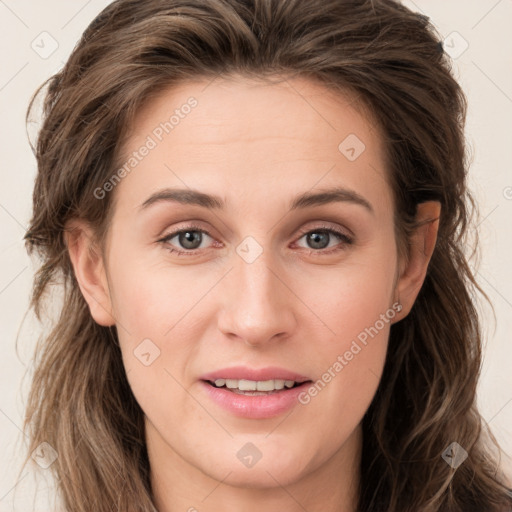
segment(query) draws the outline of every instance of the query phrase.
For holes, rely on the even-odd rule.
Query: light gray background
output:
[[[29,379],[33,346],[40,327],[30,314],[19,331],[23,317],[27,309],[34,266],[26,255],[22,239],[31,214],[31,197],[36,165],[27,141],[24,118],[29,99],[38,85],[61,67],[84,29],[109,0],[0,0],[0,35],[2,58],[0,69],[1,186],[0,191],[0,303],[1,325],[0,390],[0,511],[33,511],[34,489],[33,472],[26,470],[17,478],[24,437],[20,430]],[[482,246],[482,259],[477,278],[493,301],[496,313],[496,323],[488,307],[482,307],[486,338],[485,357],[479,389],[479,406],[484,417],[507,453],[512,457],[512,273],[510,269],[512,249],[512,54],[512,0],[407,0],[406,5],[430,17],[447,43],[446,48],[452,54],[455,72],[469,99],[467,135],[473,156],[470,183],[480,205],[481,217],[479,226]],[[53,495],[42,482],[34,510],[56,510],[46,505],[46,497]],[[503,463],[512,473],[512,460],[504,457]],[[19,355],[15,350],[15,340],[19,332]]]

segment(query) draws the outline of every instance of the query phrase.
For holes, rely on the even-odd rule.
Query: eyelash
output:
[[[196,231],[207,235],[213,238],[209,233],[197,225],[192,224],[188,226],[170,233],[158,241],[164,244],[170,253],[177,253],[178,256],[192,256],[196,254],[197,249],[183,251],[171,248],[168,245],[168,241],[178,235],[185,232]],[[337,237],[346,245],[351,245],[354,241],[351,237],[341,231],[324,225],[313,228],[314,229],[301,230],[299,239],[305,235],[310,233],[325,232],[334,234]],[[328,255],[345,249],[345,247],[339,245],[328,250],[324,249],[317,250],[311,249],[309,250],[309,254],[316,253],[320,253],[320,255]]]

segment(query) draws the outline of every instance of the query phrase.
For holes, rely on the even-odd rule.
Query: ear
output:
[[[67,223],[64,233],[64,238],[77,281],[83,296],[88,304],[92,317],[99,325],[110,326],[115,324],[105,267],[101,253],[95,242],[93,231],[84,220],[73,219]]]
[[[408,260],[401,272],[396,285],[396,294],[399,298],[403,309],[397,317],[397,321],[408,315],[424,282],[429,262],[434,250],[437,238],[441,206],[438,201],[430,201],[418,204],[417,209],[416,220],[419,225],[411,236],[409,243],[409,247]]]

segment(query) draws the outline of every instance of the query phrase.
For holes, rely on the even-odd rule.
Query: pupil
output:
[[[325,232],[313,232],[308,235],[308,238],[310,242],[312,242],[314,248],[321,249],[325,248],[328,244],[328,242],[329,234]],[[323,237],[325,244],[322,244],[321,240],[319,240]],[[317,245],[320,244],[320,246]]]
[[[199,231],[187,231],[179,234],[179,241],[182,246],[187,249],[195,249],[200,245],[202,232],[201,234]],[[194,242],[199,242],[195,247]],[[192,244],[192,246],[189,245]]]

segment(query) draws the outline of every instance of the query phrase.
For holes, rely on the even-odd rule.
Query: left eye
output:
[[[305,238],[310,247],[303,247],[314,253],[323,251],[328,253],[341,250],[354,241],[349,236],[342,232],[331,228],[323,227],[318,228],[303,232],[298,240]],[[170,252],[175,252],[181,255],[193,255],[195,250],[199,249],[205,235],[212,238],[207,232],[198,227],[190,226],[189,228],[183,229],[170,234],[159,241],[165,244],[167,248]],[[324,251],[328,246],[333,236],[342,242],[330,250]],[[173,238],[177,238],[179,244],[183,250],[179,248],[169,247]]]
[[[332,249],[328,253],[343,249],[345,245],[349,245],[352,243],[352,239],[347,235],[331,228],[317,228],[302,234],[302,235],[299,239],[306,237],[306,242],[312,246],[305,249],[316,249],[323,250],[327,248],[333,236],[342,242]],[[311,251],[315,253],[319,251]]]
[[[207,232],[201,229],[197,228],[186,228],[188,229],[181,230],[171,234],[162,239],[162,242],[169,242],[173,239],[177,237],[179,242],[182,247],[188,251],[190,251],[198,249],[201,243],[203,235],[209,236]],[[172,252],[186,253],[185,251],[181,251],[176,249],[170,248],[169,250]]]

